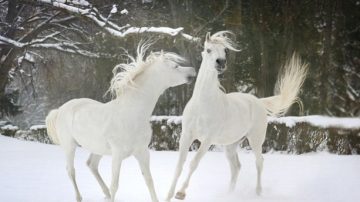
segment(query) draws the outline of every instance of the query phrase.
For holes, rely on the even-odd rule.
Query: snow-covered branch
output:
[[[182,27],[177,28],[161,27],[138,27],[132,26],[128,24],[120,26],[109,20],[109,17],[107,18],[100,14],[96,8],[91,6],[91,4],[84,0],[73,1],[57,0],[36,0],[39,2],[50,4],[57,8],[63,9],[71,13],[81,15],[91,20],[100,27],[104,28],[107,32],[114,36],[119,37],[124,37],[128,35],[134,34],[149,33],[155,33],[164,34],[172,36],[176,36],[178,35],[189,41],[195,42],[201,40],[198,38],[182,32],[184,31]],[[80,8],[76,6],[86,7],[84,8]],[[115,11],[115,9],[112,9],[113,14]],[[70,3],[70,5],[65,3]]]
[[[40,39],[36,39],[29,42],[24,43],[17,41],[1,36],[0,37],[0,46],[10,46],[14,48],[20,48],[41,49],[51,49],[69,53],[82,55],[83,56],[95,58],[106,57],[106,55],[91,52],[83,49],[77,46],[78,43],[74,42],[70,42],[62,41],[57,43],[53,43],[45,42],[46,40],[51,38],[60,33],[58,32],[54,32],[56,33],[51,34]]]

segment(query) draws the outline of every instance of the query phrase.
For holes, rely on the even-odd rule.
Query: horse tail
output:
[[[47,133],[48,135],[55,145],[56,144],[60,144],[57,134],[55,125],[56,123],[58,112],[58,110],[56,109],[51,111],[50,112],[46,118],[45,123],[46,121]]]
[[[276,117],[284,115],[293,103],[297,102],[300,107],[300,111],[302,111],[303,106],[301,101],[298,96],[301,87],[306,77],[307,72],[308,68],[308,64],[302,63],[300,58],[294,53],[291,59],[286,63],[282,69],[282,73],[279,76],[274,90],[275,94],[274,96],[263,98],[261,100],[270,116]]]

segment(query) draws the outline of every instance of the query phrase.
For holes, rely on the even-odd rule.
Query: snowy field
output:
[[[199,202],[268,201],[328,201],[357,201],[360,197],[360,155],[342,156],[324,153],[300,155],[270,154],[264,154],[265,162],[263,180],[263,195],[258,197],[255,193],[256,174],[253,154],[239,151],[240,159],[242,164],[237,187],[234,193],[228,193],[229,169],[224,154],[220,152],[211,152],[207,153],[193,177],[188,190],[186,201]],[[40,202],[61,201],[66,202],[75,201],[74,192],[65,170],[65,162],[63,153],[58,146],[48,145],[31,142],[27,142],[5,137],[0,135],[0,201],[13,202]],[[116,202],[150,201],[149,195],[136,161],[132,157],[125,160],[122,164],[119,189]],[[177,152],[151,152],[151,167],[157,192],[161,202],[165,198],[173,173],[177,158]],[[102,192],[95,179],[85,165],[88,154],[86,150],[78,149],[75,163],[78,184],[84,201],[92,202],[105,201]],[[110,157],[105,157],[100,164],[100,171],[106,182],[110,182]],[[193,151],[190,156],[194,155]]]

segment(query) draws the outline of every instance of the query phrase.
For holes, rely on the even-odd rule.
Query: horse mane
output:
[[[141,41],[137,48],[137,54],[136,58],[132,56],[127,53],[125,55],[128,59],[129,63],[122,63],[115,66],[112,72],[114,77],[111,79],[110,86],[107,92],[111,94],[112,99],[116,98],[123,94],[126,89],[131,88],[136,88],[135,79],[141,74],[150,66],[155,62],[159,60],[166,60],[171,61],[177,63],[182,63],[186,61],[184,58],[175,53],[171,52],[157,51],[159,52],[151,52],[145,59],[145,55],[147,51],[154,43],[155,42],[151,40]]]
[[[236,51],[240,51],[240,49],[237,49],[237,45],[233,40],[228,37],[228,35],[234,35],[234,33],[226,30],[227,31],[220,31],[215,33],[209,38],[211,43],[214,43],[221,44],[225,47],[231,50]]]

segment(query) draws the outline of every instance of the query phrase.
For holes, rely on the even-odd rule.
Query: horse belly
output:
[[[232,144],[238,141],[242,138],[247,134],[248,130],[243,129],[235,130],[231,130],[225,129],[227,130],[222,131],[222,133],[215,137],[214,138],[213,143],[219,145],[227,145]]]
[[[106,140],[104,136],[100,134],[93,133],[89,131],[86,133],[85,134],[83,130],[81,133],[74,133],[73,136],[77,143],[82,147],[88,150],[93,153],[95,153],[101,155],[109,155],[111,154],[111,150],[109,145]]]

